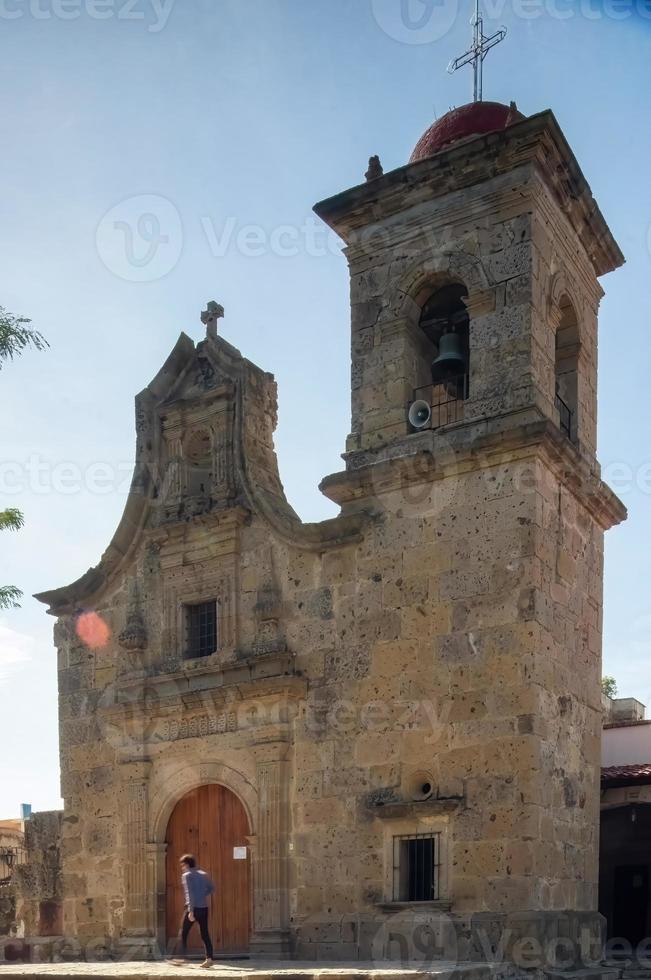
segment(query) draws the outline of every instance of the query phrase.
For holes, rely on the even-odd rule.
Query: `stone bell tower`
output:
[[[493,103],[472,103],[442,117],[419,141],[409,165],[317,205],[316,211],[346,241],[351,277],[352,329],[352,432],[348,443],[349,467],[356,468],[364,454],[401,455],[408,432],[405,409],[417,390],[431,383],[431,366],[447,318],[445,290],[458,296],[468,315],[468,387],[458,411],[465,421],[481,422],[485,431],[500,431],[544,418],[560,426],[571,425],[570,442],[588,464],[595,461],[597,312],[602,291],[597,279],[624,261],[552,112],[547,111],[525,119],[518,109]],[[426,304],[436,313],[428,325]],[[436,311],[437,293],[443,305]]]
[[[603,531],[625,518],[624,508],[602,481],[596,455],[597,387],[597,317],[602,290],[598,280],[624,261],[552,111],[525,118],[514,106],[478,102],[451,111],[423,134],[407,166],[386,174],[372,166],[365,183],[317,205],[315,211],[344,239],[350,269],[352,316],[352,429],[347,443],[346,472],[325,479],[321,488],[349,514],[375,507],[390,548],[405,545],[403,591],[413,581],[428,581],[428,601],[409,628],[423,651],[423,683],[434,695],[439,725],[431,762],[439,785],[456,786],[465,806],[449,823],[450,894],[453,914],[470,923],[470,936],[478,920],[512,929],[512,936],[578,937],[583,928],[598,942],[597,878]]]

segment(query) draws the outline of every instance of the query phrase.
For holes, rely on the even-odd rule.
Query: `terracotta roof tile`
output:
[[[636,781],[637,782],[651,782],[651,762],[638,764],[603,767],[601,770],[601,777],[602,783],[624,783]]]

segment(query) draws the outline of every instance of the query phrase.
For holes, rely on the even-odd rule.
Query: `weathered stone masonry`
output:
[[[427,920],[443,952],[480,958],[479,926],[495,939],[506,924],[518,935],[575,934],[582,924],[598,939],[596,911],[603,531],[625,517],[622,506],[601,481],[595,457],[598,279],[623,261],[553,116],[548,111],[489,135],[472,137],[316,206],[317,213],[343,237],[350,267],[352,322],[352,423],[343,472],[324,479],[322,491],[341,506],[341,516],[317,525],[303,525],[284,498],[273,446],[276,412],[276,383],[217,334],[218,307],[207,308],[207,337],[197,346],[183,334],[157,378],[136,398],[137,464],[125,515],[100,564],[71,586],[41,596],[58,618],[62,786],[65,803],[62,838],[64,933],[141,955],[165,943],[165,832],[173,808],[186,791],[213,781],[229,787],[245,805],[251,828],[253,950],[318,958],[398,955],[388,936],[399,934],[413,954],[413,926]],[[461,419],[440,429],[410,432],[406,413],[415,389],[426,383],[431,357],[418,324],[423,304],[433,291],[451,282],[465,286],[470,335],[470,387]],[[394,837],[440,833],[439,892],[430,902],[399,902],[394,891]],[[184,659],[184,608],[214,597],[219,609],[219,650],[201,659]],[[566,362],[576,363],[576,431],[561,432],[557,402],[560,334]],[[108,627],[106,640],[91,643],[78,623],[87,614]]]

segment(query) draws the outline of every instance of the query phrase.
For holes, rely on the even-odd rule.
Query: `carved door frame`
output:
[[[205,785],[215,784],[223,786],[237,797],[243,806],[252,832],[249,838],[251,845],[251,884],[250,889],[252,934],[255,932],[256,850],[255,846],[258,811],[258,795],[254,786],[240,773],[220,763],[203,763],[197,767],[177,760],[175,765],[160,765],[151,784],[152,790],[150,807],[151,823],[149,851],[152,868],[151,878],[154,885],[154,905],[151,926],[161,950],[165,951],[167,942],[166,907],[166,838],[168,823],[177,804],[188,793]]]
[[[183,853],[190,851],[198,855],[200,866],[211,874],[217,888],[209,907],[210,930],[217,955],[248,953],[253,929],[252,851],[250,847],[250,818],[240,798],[222,783],[208,782],[188,793],[176,804],[168,823],[166,858],[166,954],[178,954],[178,934],[183,913],[183,899],[178,861]],[[196,951],[203,947],[195,928],[189,946]],[[246,847],[244,862],[236,861],[234,849]],[[198,832],[196,847],[188,842],[188,831]]]

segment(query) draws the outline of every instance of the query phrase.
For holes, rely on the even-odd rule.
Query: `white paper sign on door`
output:
[[[247,860],[247,847],[241,847],[237,846],[233,848],[233,856],[234,860]]]

